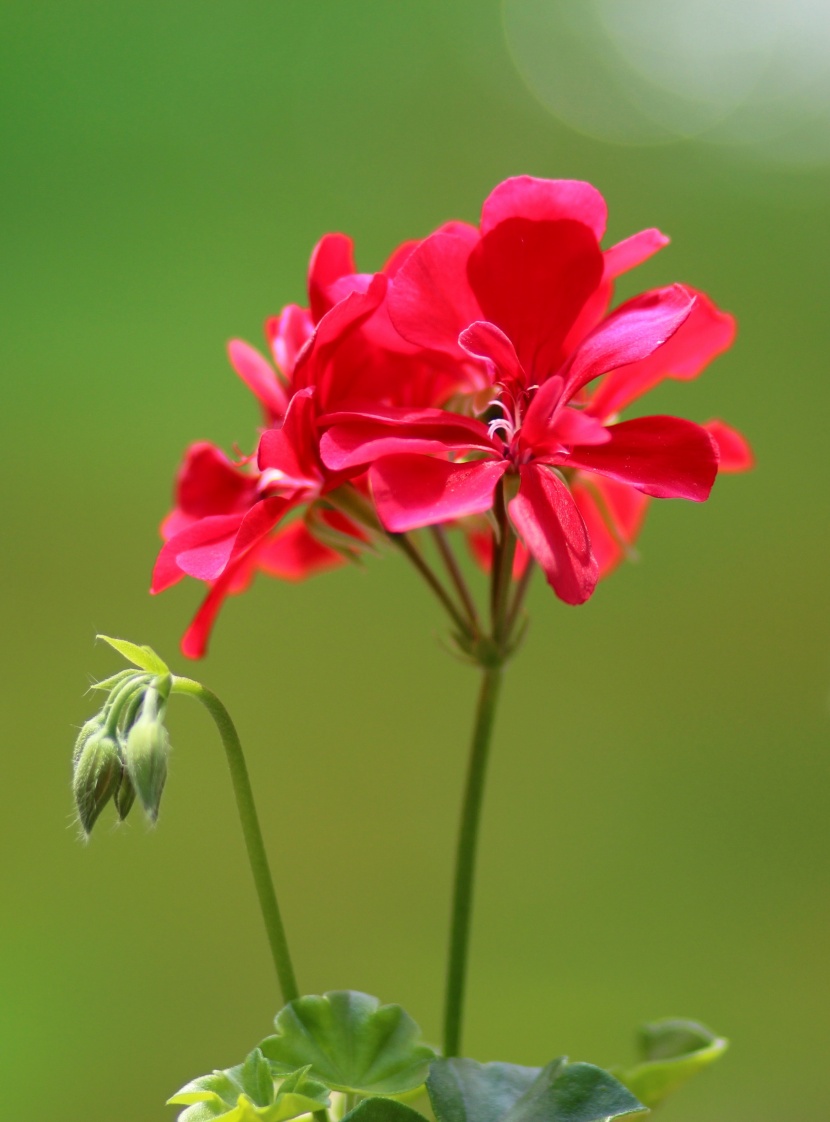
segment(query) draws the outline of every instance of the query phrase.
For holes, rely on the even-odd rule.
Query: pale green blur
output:
[[[3,337],[5,483],[2,620],[4,780],[0,993],[3,1116],[81,1122],[147,1122],[176,1116],[163,1099],[193,1076],[238,1062],[268,1030],[278,1002],[220,746],[203,712],[177,702],[169,715],[174,748],[158,828],[150,832],[137,813],[118,831],[108,807],[87,847],[78,841],[69,788],[72,742],[99,702],[83,694],[89,680],[121,669],[115,654],[91,642],[97,631],[152,644],[177,672],[200,676],[229,706],[246,746],[302,989],[355,987],[402,1004],[438,1040],[452,847],[476,677],[439,650],[440,615],[401,558],[390,557],[294,587],[264,580],[224,609],[208,661],[194,669],[176,651],[200,590],[191,584],[152,600],[145,593],[174,469],[189,440],[252,447],[257,411],[223,354],[231,335],[262,344],[261,321],[288,301],[303,301],[307,255],[325,230],[354,235],[361,269],[377,268],[393,246],[453,216],[473,220],[492,185],[512,173],[591,179],[609,199],[611,241],[656,224],[674,239],[624,290],[681,280],[704,289],[740,319],[739,344],[694,385],[672,384],[653,396],[651,410],[727,419],[750,435],[760,464],[754,475],[721,479],[709,504],[654,503],[641,542],[641,561],[618,572],[583,609],[568,609],[540,584],[533,589],[530,639],[508,675],[486,804],[468,1004],[468,1054],[537,1065],[560,1053],[604,1064],[632,1062],[634,1027],[662,1015],[697,1017],[734,1042],[727,1057],[664,1109],[665,1122],[824,1121],[828,1026],[830,652],[827,586],[827,325],[830,173],[783,171],[702,142],[647,149],[610,147],[565,130],[526,91],[505,48],[498,3],[370,0],[96,3],[9,0],[1,12]]]

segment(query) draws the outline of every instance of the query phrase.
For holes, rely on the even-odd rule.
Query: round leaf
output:
[[[276,1034],[265,1039],[260,1046],[278,1074],[309,1065],[311,1075],[333,1090],[371,1095],[397,1095],[414,1089],[424,1082],[430,1061],[436,1056],[434,1050],[420,1041],[420,1029],[399,1005],[381,1005],[377,999],[354,991],[334,991],[321,996],[304,996],[286,1006],[275,1018]]]
[[[503,1122],[610,1122],[614,1119],[646,1112],[646,1108],[626,1087],[607,1071],[588,1063],[555,1061],[540,1073],[536,1081],[504,1117]]]
[[[427,1088],[432,1106],[438,1122],[499,1122],[531,1086],[540,1074],[541,1069],[496,1062],[484,1064],[465,1058],[437,1059],[431,1066],[427,1080]]]

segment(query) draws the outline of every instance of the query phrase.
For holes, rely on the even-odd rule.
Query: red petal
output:
[[[591,446],[575,446],[560,462],[600,473],[630,484],[646,494],[663,498],[684,498],[701,502],[708,498],[718,467],[716,446],[708,433],[700,426],[684,419],[668,416],[650,416],[608,426],[612,438],[607,444]]]
[[[570,604],[582,604],[592,595],[597,581],[598,569],[585,525],[569,490],[554,472],[535,464],[521,468],[521,483],[519,493],[508,505],[511,520],[528,550],[544,570],[549,583],[560,598]]]
[[[609,574],[625,555],[625,547],[632,545],[639,533],[650,500],[647,496],[629,485],[591,473],[579,473],[572,484],[572,493],[589,532],[592,550],[598,562],[600,579]]]
[[[477,420],[439,409],[410,410],[389,408],[365,413],[337,413],[324,416],[321,423],[337,422],[323,434],[320,443],[320,452],[323,462],[329,469],[339,471],[370,463],[379,457],[401,453],[434,453],[478,450],[498,454],[484,424]]]
[[[281,428],[266,430],[261,437],[258,452],[258,465],[261,471],[279,472],[284,478],[284,489],[285,493],[300,491],[318,491],[322,481],[322,473],[318,460],[318,446],[317,417],[313,387],[294,394],[289,404],[284,423]],[[283,485],[276,477],[273,481],[276,486]]]
[[[370,481],[377,510],[383,524],[390,532],[403,532],[416,528],[454,520],[468,515],[484,513],[492,508],[494,489],[509,465],[505,462],[480,461],[458,464],[426,456],[406,454],[386,456],[373,465],[370,471]]]
[[[327,290],[339,278],[356,272],[353,253],[353,245],[350,238],[340,233],[332,233],[324,236],[318,243],[312,253],[309,266],[308,281],[309,304],[314,323],[318,323],[325,313],[329,311],[335,302]]]
[[[608,428],[585,412],[566,406],[557,416],[553,429],[553,433],[556,440],[567,446],[578,445],[597,445],[607,443],[611,438]]]
[[[298,355],[313,333],[314,327],[309,311],[295,304],[291,304],[283,308],[279,316],[269,318],[266,322],[266,336],[269,342],[275,363],[287,380],[291,381]]]
[[[512,343],[502,331],[493,324],[485,321],[476,321],[461,333],[458,340],[460,347],[472,357],[491,363],[495,370],[497,377],[493,380],[508,383],[515,382],[521,385],[525,383],[524,373]]]
[[[156,594],[176,583],[189,570],[179,562],[180,555],[203,549],[223,554],[226,560],[230,553],[233,542],[245,515],[239,514],[207,517],[183,530],[169,539],[161,549],[154,568],[151,585],[151,593]]]
[[[745,471],[754,467],[754,458],[750,445],[744,436],[737,430],[717,419],[706,422],[703,426],[714,440],[718,450],[719,464],[719,471],[732,473]]]
[[[265,408],[269,420],[283,416],[287,402],[285,391],[278,381],[275,373],[266,360],[253,347],[241,340],[231,340],[228,345],[228,352],[231,364],[236,372]]]
[[[604,236],[607,217],[607,207],[601,194],[589,183],[576,180],[550,180],[526,176],[519,176],[504,181],[493,190],[483,205],[481,220],[481,231],[484,235],[502,221],[518,217],[539,221],[556,221],[562,219],[570,219],[589,226],[598,242]]]
[[[289,581],[298,581],[344,564],[344,559],[337,553],[320,542],[311,534],[303,521],[299,520],[291,523],[265,542],[257,551],[256,558],[257,566],[270,575]]]
[[[470,284],[483,313],[473,317],[495,323],[510,340],[526,373],[532,380],[541,382],[561,365],[563,341],[589,298],[601,283],[603,268],[602,255],[595,237],[585,225],[573,221],[539,222],[524,218],[507,218],[485,235],[470,255],[468,270]]]
[[[228,568],[232,568],[244,557],[251,552],[276,525],[293,504],[280,496],[260,501],[247,512],[239,524],[237,532],[233,537],[208,541],[182,549],[180,544],[176,559],[180,568],[197,579],[209,581],[218,579]],[[179,539],[171,539],[170,546]],[[190,531],[185,531],[182,538]]]
[[[736,329],[734,318],[718,309],[706,295],[690,289],[689,293],[695,297],[695,303],[688,317],[669,340],[645,359],[614,371],[599,384],[591,400],[590,411],[596,416],[607,418],[618,413],[634,400],[667,377],[684,380],[697,377],[707,364],[732,344]]]
[[[592,552],[598,566],[598,578],[602,579],[615,569],[625,556],[623,548],[608,526],[599,509],[594,495],[588,490],[575,482],[572,487],[573,496],[590,538]]]
[[[375,274],[366,292],[352,292],[325,314],[318,324],[314,334],[298,356],[294,372],[294,385],[297,390],[317,385],[318,399],[325,401],[330,391],[330,385],[339,373],[335,360],[338,349],[377,309],[384,297],[388,281],[382,274]]]
[[[417,240],[410,240],[403,243],[394,250],[385,263],[381,271],[388,277],[394,277],[411,254],[417,247],[421,243]]]
[[[189,446],[176,480],[176,500],[178,508],[188,517],[201,519],[212,515],[229,514],[247,508],[254,499],[256,491],[256,479],[231,461],[221,450],[206,442],[200,442]]]
[[[471,290],[467,275],[467,266],[470,254],[480,238],[475,228],[456,224],[451,232],[438,232],[425,239],[410,255],[401,267],[390,284],[388,298],[389,315],[397,331],[408,341],[420,346],[460,356],[457,339],[461,331],[474,321],[482,319],[481,310]]]
[[[213,584],[184,635],[181,642],[181,649],[186,658],[200,659],[206,654],[211,631],[224,600],[232,591],[232,586],[237,575],[233,570],[229,570],[222,578]],[[246,566],[247,562],[242,561],[240,567]]]
[[[622,305],[585,338],[571,359],[566,377],[566,396],[571,397],[580,388],[601,374],[646,358],[664,344],[688,318],[695,300],[680,284],[643,294]]]
[[[669,243],[670,239],[656,228],[650,228],[637,233],[609,248],[604,254],[606,278],[613,279],[643,263]]]

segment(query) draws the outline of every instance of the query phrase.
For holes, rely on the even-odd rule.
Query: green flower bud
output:
[[[95,822],[106,804],[114,795],[120,783],[122,771],[122,765],[115,740],[98,727],[97,732],[87,736],[75,763],[73,778],[73,791],[80,821],[85,834],[89,835]]]
[[[159,713],[159,699],[156,691],[150,688],[145,695],[140,715],[129,730],[124,751],[126,769],[135,791],[147,815],[153,822],[157,820],[160,802],[167,774],[167,762],[170,750],[169,738]]]
[[[99,734],[102,730],[104,726],[103,714],[99,713],[87,721],[81,729],[76,740],[72,758],[73,770],[77,765],[83,750],[86,744],[91,737]]]
[[[133,805],[136,793],[128,772],[126,769],[122,769],[120,781],[119,785],[113,797],[116,810],[120,821],[124,821]]]

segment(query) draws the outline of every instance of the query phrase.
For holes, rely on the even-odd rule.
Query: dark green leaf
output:
[[[354,991],[336,991],[320,996],[305,996],[287,1005],[275,1018],[276,1035],[266,1038],[260,1046],[278,1074],[309,1065],[312,1075],[333,1090],[374,1095],[398,1095],[423,1084],[430,1061],[436,1056],[434,1050],[420,1041],[420,1029],[399,1005],[381,1005],[377,999]]]
[[[354,1109],[345,1116],[342,1122],[425,1122],[424,1116],[411,1108],[399,1102],[387,1098],[373,1097],[364,1100]]]
[[[614,1069],[615,1074],[646,1106],[653,1107],[659,1104],[664,1098],[687,1082],[695,1074],[719,1058],[728,1046],[728,1041],[717,1036],[704,1026],[694,1022],[677,1019],[666,1019],[644,1026],[640,1034],[639,1044],[643,1062],[628,1069]]]
[[[540,1069],[496,1062],[481,1064],[469,1058],[438,1059],[431,1065],[427,1081],[427,1088],[435,1115],[439,1122],[498,1122],[532,1085],[540,1073]]]
[[[626,1088],[607,1072],[590,1064],[568,1062],[561,1056],[542,1069],[499,1063],[480,1064],[468,1059],[437,1060],[431,1065],[427,1086],[437,1122],[602,1122],[627,1115],[643,1112],[644,1107]]]
[[[554,1061],[543,1070],[528,1090],[503,1117],[502,1122],[605,1122],[628,1115],[644,1113],[646,1109],[623,1084],[603,1069],[587,1063],[567,1063],[563,1058]]]

